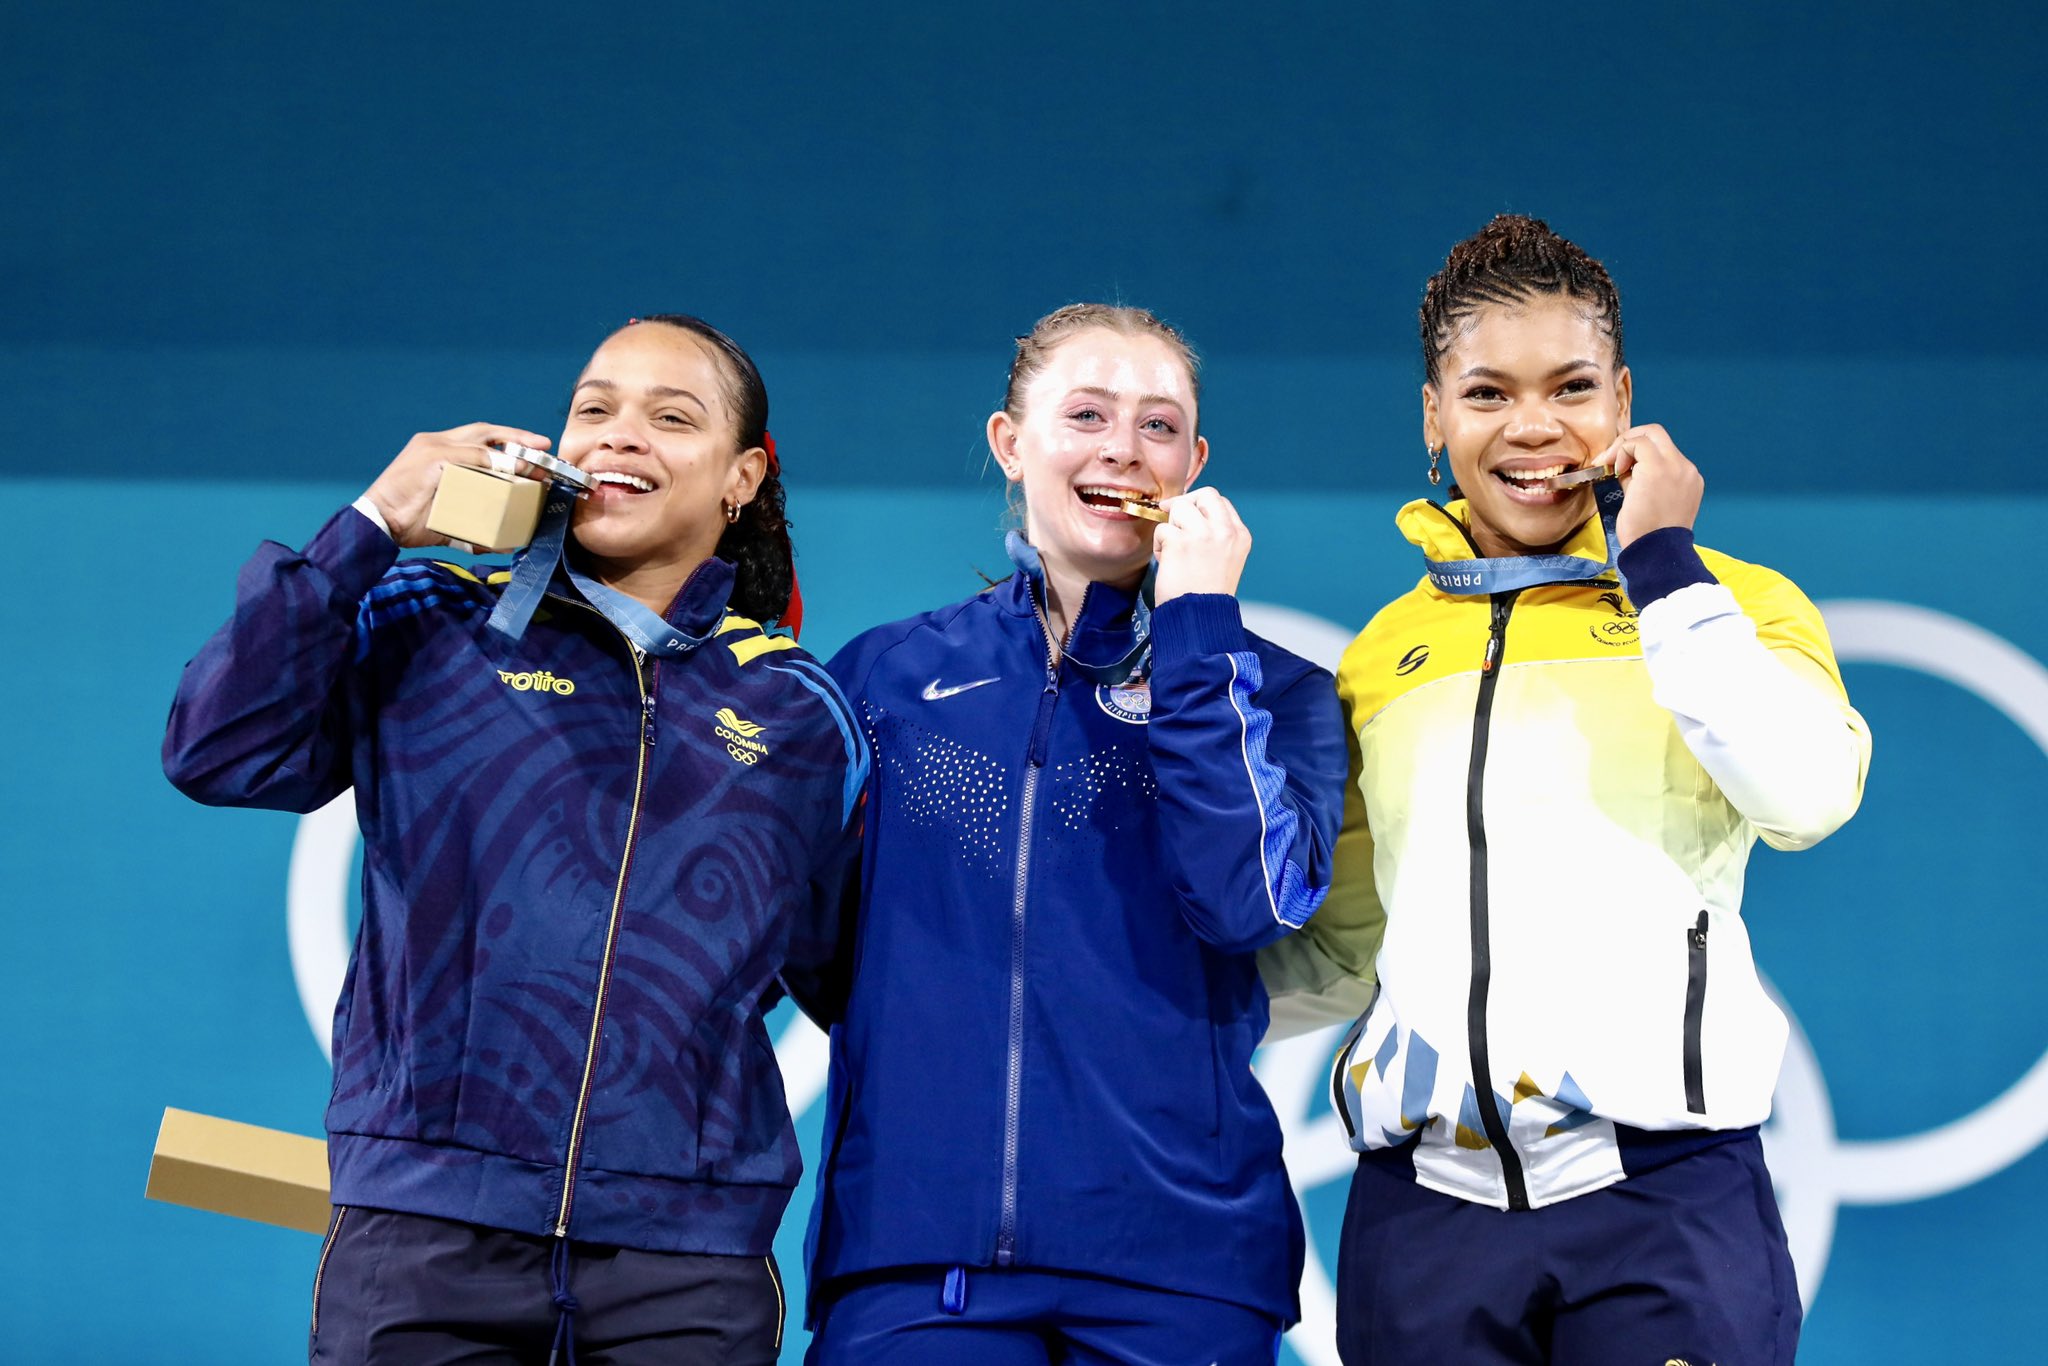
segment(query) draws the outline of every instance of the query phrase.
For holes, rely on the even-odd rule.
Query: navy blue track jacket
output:
[[[507,574],[398,557],[390,537],[352,508],[332,519],[301,552],[266,543],[241,572],[234,614],[184,671],[163,747],[165,770],[182,791],[208,804],[312,811],[352,786],[364,840],[363,919],[334,1026],[334,1087],[327,1117],[334,1201],[653,1251],[765,1256],[801,1169],[776,1059],[762,1019],[788,956],[825,957],[867,752],[830,677],[792,642],[726,611],[734,568],[713,558],[691,575],[666,616],[686,634],[717,633],[685,656],[645,658],[559,574],[522,639],[486,626]]]
[[[1303,1231],[1282,1164],[1280,1126],[1249,1066],[1268,1014],[1252,951],[1304,923],[1327,891],[1347,765],[1343,727],[1330,674],[1244,631],[1233,597],[1190,594],[1153,612],[1151,676],[1120,687],[1091,681],[1075,665],[1122,657],[1134,641],[1134,595],[1098,583],[1088,590],[1059,670],[1050,669],[1035,552],[1013,537],[1020,573],[967,601],[862,634],[829,665],[866,727],[874,755],[864,834],[860,924],[845,1019],[835,1029],[821,1192],[813,1221],[813,1287],[856,1273],[910,1266],[1016,1266],[1102,1276],[1250,1305],[1288,1323],[1296,1318]]]

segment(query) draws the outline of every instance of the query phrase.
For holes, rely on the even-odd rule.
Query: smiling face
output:
[[[594,477],[591,495],[578,501],[572,523],[574,539],[607,576],[675,577],[675,586],[716,549],[726,523],[724,504],[749,502],[761,481],[766,456],[759,448],[740,450],[738,424],[721,360],[709,344],[681,328],[650,322],[631,325],[610,337],[591,358],[573,392],[569,417],[558,447],[560,455]]]
[[[988,421],[990,447],[1009,480],[1022,486],[1026,507],[1026,535],[1052,575],[1083,581],[1135,583],[1150,560],[1154,523],[1125,514],[1118,505],[1126,498],[1156,501],[1185,492],[1207,461],[1207,442],[1197,436],[1194,380],[1182,353],[1161,337],[1090,326],[1057,343],[1025,388],[1016,411],[998,411]]]
[[[1628,426],[1632,384],[1628,368],[1615,366],[1612,338],[1582,301],[1567,295],[1539,295],[1522,304],[1487,306],[1477,311],[1440,357],[1440,382],[1423,386],[1425,442],[1432,448],[1445,447],[1453,476],[1469,503],[1473,536],[1484,556],[1512,556],[1553,552],[1595,512],[1591,485],[1551,492],[1537,486],[1544,477],[1589,464]]]

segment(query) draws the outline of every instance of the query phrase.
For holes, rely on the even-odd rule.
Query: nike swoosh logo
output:
[[[936,677],[923,688],[922,696],[925,701],[936,701],[951,697],[966,691],[999,681],[998,677],[990,677],[942,688]]]

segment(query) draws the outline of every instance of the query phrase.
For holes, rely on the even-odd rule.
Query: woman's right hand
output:
[[[1231,503],[1213,488],[1205,487],[1164,500],[1161,505],[1169,511],[1169,519],[1155,529],[1152,547],[1159,566],[1154,582],[1154,605],[1191,593],[1235,595],[1252,543],[1251,535]]]
[[[448,544],[446,537],[427,529],[426,523],[444,464],[457,464],[489,469],[493,444],[513,443],[547,451],[553,445],[550,438],[528,431],[489,423],[472,423],[448,431],[416,434],[368,489],[367,494],[384,519],[388,531],[399,546],[410,548]],[[539,474],[521,461],[517,473]]]
[[[1663,528],[1693,529],[1703,499],[1704,480],[1698,469],[1677,447],[1661,424],[1635,425],[1622,433],[1594,463],[1609,465],[1627,493],[1616,524],[1616,545],[1625,549],[1640,536]]]

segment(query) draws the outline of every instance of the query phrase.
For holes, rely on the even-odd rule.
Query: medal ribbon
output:
[[[515,640],[522,637],[559,565],[563,565],[567,534],[577,494],[574,490],[557,483],[549,489],[532,542],[512,566],[511,577],[487,624]],[[647,655],[676,656],[686,654],[716,635],[717,622],[700,635],[685,634],[640,601],[597,582],[568,565],[567,576],[586,602],[610,621],[631,643]]]
[[[1623,489],[1617,480],[1602,480],[1595,485],[1596,503],[1605,538],[1606,556],[1604,563],[1579,556],[1557,554],[1514,557],[1480,557],[1466,560],[1440,561],[1424,557],[1427,575],[1437,588],[1451,594],[1473,596],[1518,590],[1538,585],[1590,581],[1616,572],[1618,550],[1614,525],[1623,500]]]
[[[1149,563],[1132,609],[1133,643],[1120,658],[1102,663],[1085,661],[1068,652],[1062,653],[1062,666],[1071,668],[1090,682],[1114,687],[1122,685],[1133,677],[1149,673],[1151,652],[1150,627],[1157,562]],[[1050,621],[1050,610],[1045,598],[1045,579],[1039,553],[1015,530],[1007,536],[1006,546],[1011,558],[1031,581],[1031,590],[1040,607],[1046,621]]]

